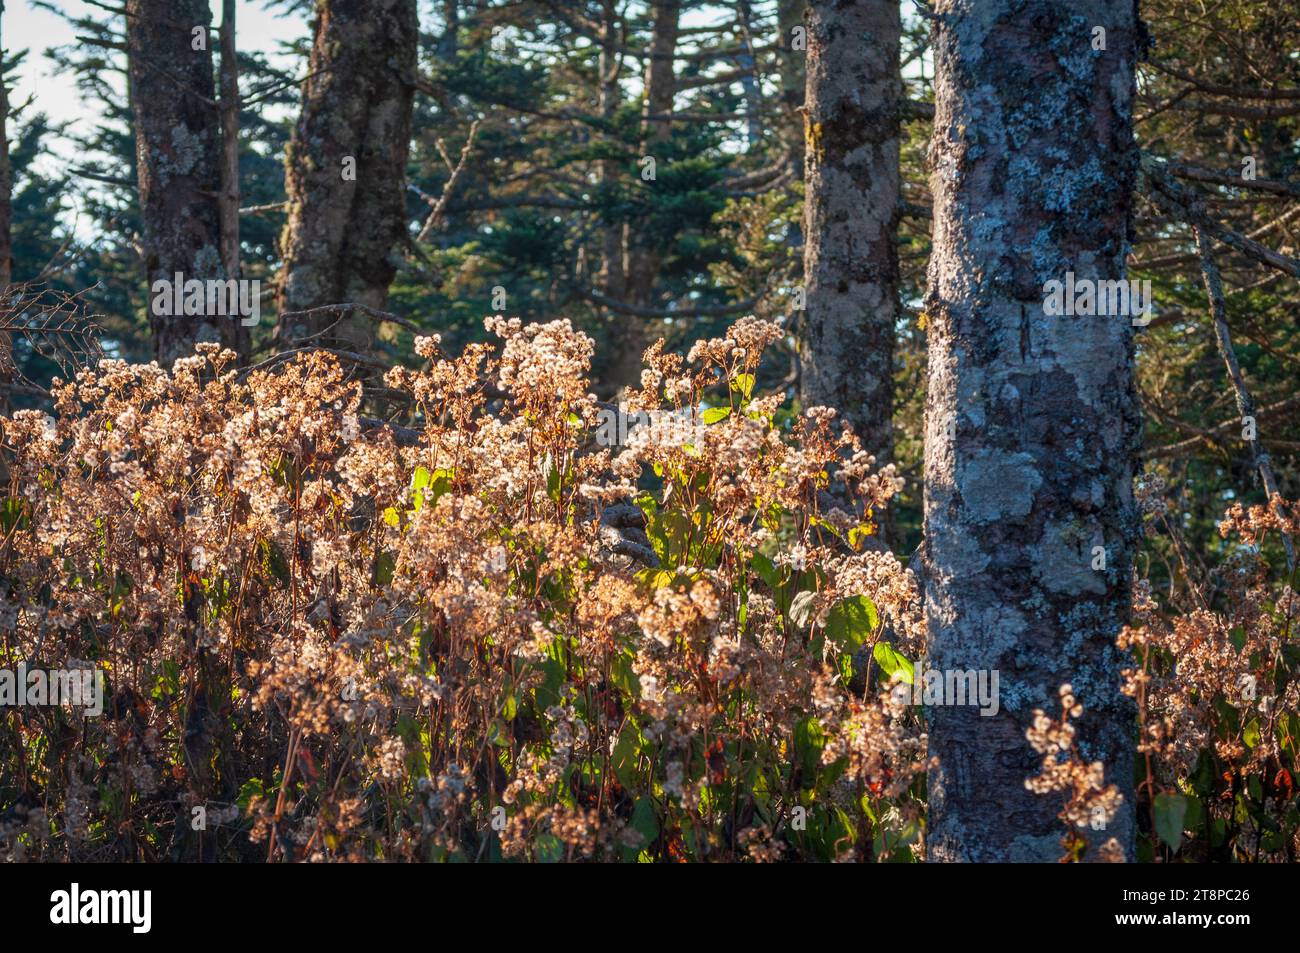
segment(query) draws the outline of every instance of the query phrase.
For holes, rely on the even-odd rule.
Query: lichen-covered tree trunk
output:
[[[284,314],[347,302],[384,309],[406,231],[405,193],[418,43],[418,21],[416,0],[323,0],[319,5],[301,112],[286,155],[287,221],[281,244],[284,261],[277,294],[280,342],[288,346],[313,334],[312,342],[365,352],[373,345],[373,322],[359,315],[320,314],[286,319]]]
[[[208,280],[226,277],[222,263],[219,204],[222,145],[208,29],[212,18],[207,0],[128,0],[125,18],[131,107],[133,111],[141,227],[140,243],[149,288],[158,280]],[[245,352],[248,332],[236,315],[160,314],[148,308],[155,356],[164,366],[192,352],[196,341],[215,341]]]
[[[804,277],[806,301],[801,359],[801,399],[805,406],[820,404],[836,408],[863,441],[864,447],[883,463],[892,457],[893,354],[897,305],[897,229],[899,197],[899,104],[903,93],[899,71],[900,16],[898,3],[890,0],[813,0],[808,6],[805,108],[806,133],[805,158]]]
[[[1073,271],[1078,278],[1123,279],[1137,155],[1131,130],[1137,26],[1134,0],[940,0],[934,30],[936,113],[931,150],[934,233],[926,306],[929,342],[925,477],[926,595],[931,670],[998,670],[1001,708],[992,718],[969,706],[939,704],[928,711],[930,748],[928,857],[934,861],[1055,861],[1061,856],[1063,794],[1034,794],[1024,787],[1040,761],[1025,739],[1035,707],[1058,715],[1058,686],[1070,682],[1085,712],[1076,722],[1081,757],[1104,764],[1107,780],[1125,793],[1125,804],[1103,830],[1078,831],[1093,844],[1114,836],[1133,859],[1133,710],[1120,691],[1122,656],[1113,643],[1128,614],[1136,523],[1131,484],[1140,423],[1133,378],[1133,332],[1129,316],[1061,317],[1045,315],[1044,285]],[[1104,29],[1104,49],[1094,49],[1097,27]]]

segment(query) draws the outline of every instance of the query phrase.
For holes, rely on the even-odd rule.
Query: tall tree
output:
[[[601,4],[598,40],[599,52],[597,64],[599,89],[598,110],[601,121],[607,128],[612,124],[622,98],[619,80],[620,66],[623,58],[619,48],[620,16],[618,5],[612,0],[604,0]],[[606,222],[600,231],[600,243],[598,285],[602,293],[611,298],[623,299],[625,291],[623,251],[623,228],[620,223]],[[606,157],[597,164],[598,181],[603,190],[613,190],[619,178],[619,159]]]
[[[808,6],[804,237],[805,329],[801,360],[801,397],[805,406],[821,404],[838,409],[872,453],[883,463],[892,457],[893,361],[898,289],[897,229],[900,197],[899,139],[902,86],[899,70],[900,6],[892,0],[813,0]]]
[[[1133,379],[1134,332],[1127,316],[1063,317],[1046,315],[1043,285],[1072,271],[1079,279],[1123,279],[1137,157],[1132,131],[1138,27],[1133,0],[1079,0],[1068,7],[1050,0],[941,0],[934,9],[936,115],[931,147],[934,236],[926,304],[929,350],[925,468],[926,597],[930,667],[937,670],[998,670],[1001,710],[987,718],[975,707],[942,704],[930,710],[929,857],[937,861],[1052,861],[1061,855],[1061,799],[1025,789],[1037,760],[1025,737],[1036,707],[1057,714],[1059,685],[1070,683],[1085,712],[1077,723],[1079,751],[1088,762],[1102,762],[1107,780],[1128,791],[1132,777],[1133,710],[1120,692],[1121,655],[1113,643],[1128,614],[1136,523],[1131,484],[1140,423]],[[1099,837],[1116,837],[1132,859],[1133,799],[1130,795]]]
[[[212,16],[207,0],[128,0],[126,9],[129,91],[133,113],[141,226],[140,244],[149,285],[160,279],[172,282],[179,273],[184,280],[225,278],[221,255],[221,218],[219,209],[222,147],[208,32]],[[246,347],[247,331],[236,318],[217,315],[158,314],[151,307],[149,314],[155,357],[165,365],[191,352],[196,341],[217,341],[239,350]]]
[[[236,0],[223,0],[219,66],[220,84],[220,98],[219,107],[222,136],[220,212],[221,244],[221,259],[228,278],[240,277],[240,229],[239,225],[240,189],[239,139],[240,119],[240,101],[236,44]]]
[[[654,15],[645,70],[639,144],[639,164],[653,159],[655,174],[646,180],[646,166],[640,164],[643,195],[656,187],[658,170],[669,158],[664,149],[671,136],[670,123],[666,117],[672,114],[676,88],[675,55],[682,0],[655,0],[650,6]],[[661,260],[662,239],[654,230],[654,199],[645,197],[643,213],[623,226],[623,260],[624,298],[635,307],[644,307],[652,301]],[[609,377],[612,384],[639,386],[643,351],[659,336],[645,319],[615,312],[610,319],[621,328],[610,337],[619,345]]]
[[[656,0],[652,5],[654,17],[645,73],[640,143],[640,158],[653,157],[657,164],[665,161],[666,157],[655,150],[670,139],[670,124],[666,117],[672,114],[676,89],[676,78],[674,62],[679,25],[681,0]],[[635,305],[644,305],[651,301],[659,259],[658,249],[654,240],[636,227],[640,223],[629,223],[625,232],[625,268],[628,300]],[[643,186],[653,189],[656,179],[646,181],[643,174]]]
[[[3,43],[0,39],[0,295],[5,295],[12,280],[12,211],[13,183],[8,136],[9,104],[5,76],[5,60]],[[11,383],[16,370],[10,333],[0,330],[0,409],[7,409]],[[0,0],[0,25],[2,25],[5,8],[4,1]]]
[[[323,0],[319,5],[301,111],[286,157],[288,219],[282,240],[283,265],[276,294],[280,317],[278,336],[287,345],[316,334],[312,342],[368,351],[373,341],[373,323],[362,316],[322,313],[286,318],[286,314],[344,302],[383,309],[396,271],[395,256],[407,237],[405,169],[409,152],[418,44],[418,18],[416,0]]]
[[[0,292],[12,282],[12,237],[11,233],[13,184],[8,135],[9,106],[7,89],[4,78],[4,44],[0,41]],[[0,0],[0,24],[5,11],[4,1]],[[0,347],[5,347],[1,341]]]

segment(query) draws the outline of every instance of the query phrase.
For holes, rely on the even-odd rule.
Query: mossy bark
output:
[[[126,26],[129,92],[134,121],[138,191],[141,220],[140,247],[149,288],[159,279],[173,282],[178,272],[186,281],[228,278],[222,263],[220,212],[222,137],[215,95],[210,34],[211,11],[206,0],[127,0]],[[193,352],[195,342],[213,341],[246,353],[248,332],[236,316],[157,314],[148,308],[155,357],[165,366]]]
[[[836,408],[882,464],[892,457],[893,364],[898,274],[896,239],[899,199],[899,107],[903,89],[899,72],[900,18],[898,3],[885,0],[814,0],[808,7],[805,107],[805,158],[804,273],[806,302],[801,347],[801,399],[804,406],[824,405]]]
[[[1137,156],[1132,127],[1137,28],[1134,0],[940,0],[934,30],[936,110],[930,156],[935,229],[926,303],[929,343],[925,474],[926,598],[931,668],[1000,671],[1000,712],[988,718],[972,707],[937,706],[929,710],[929,859],[936,861],[1056,861],[1061,855],[1063,795],[1037,795],[1024,788],[1039,759],[1024,736],[1037,707],[1058,715],[1058,686],[1069,682],[1086,711],[1077,722],[1081,755],[1105,765],[1106,779],[1125,792],[1125,805],[1104,830],[1079,831],[1093,843],[1114,836],[1133,859],[1133,707],[1120,692],[1122,657],[1114,640],[1128,616],[1137,521],[1131,488],[1140,423],[1133,376],[1134,332],[1127,316],[1059,317],[1044,314],[1043,284],[1072,270],[1079,277],[1120,280],[1125,274]],[[1105,29],[1105,49],[1094,49],[1095,27]]]
[[[384,309],[406,235],[406,175],[417,64],[418,21],[416,0],[322,0],[318,12],[301,111],[286,156],[287,223],[282,238],[283,263],[277,295],[280,343],[291,345],[311,336],[311,342],[365,352],[373,346],[373,322],[359,315],[326,314],[285,319],[284,313],[349,302]]]

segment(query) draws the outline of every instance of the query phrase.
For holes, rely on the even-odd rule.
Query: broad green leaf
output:
[[[1260,726],[1257,717],[1247,723],[1243,731],[1243,740],[1247,747],[1253,749],[1259,745],[1261,738]]]
[[[537,835],[535,853],[537,861],[541,863],[558,863],[564,860],[564,846],[557,836],[548,832]]]
[[[825,629],[826,637],[843,651],[850,653],[855,652],[865,644],[878,625],[878,613],[874,604],[864,594],[840,601],[828,613]]]
[[[559,503],[561,499],[562,475],[551,455],[547,454],[544,465],[547,487],[547,495],[554,502]]]
[[[1160,838],[1173,850],[1177,850],[1181,840],[1187,809],[1187,801],[1184,796],[1175,794],[1158,794],[1153,801],[1156,830]]]
[[[611,766],[619,782],[625,789],[634,790],[638,781],[637,768],[641,743],[641,734],[635,723],[629,720],[622,728],[611,754]]]
[[[811,591],[798,592],[791,603],[788,614],[790,621],[802,629],[811,623],[814,605],[815,593]]]
[[[794,752],[798,763],[803,767],[805,775],[804,786],[810,788],[814,786],[817,771],[821,763],[821,753],[825,745],[825,734],[816,718],[809,717],[801,720],[796,724],[794,734]]]
[[[900,672],[900,679],[907,684],[914,684],[914,667],[912,662],[893,649],[891,644],[882,640],[876,644],[873,650],[873,656],[886,678],[892,678],[896,672]]]
[[[423,490],[430,485],[432,479],[429,469],[419,465],[414,472],[411,485],[413,509],[417,511],[422,508],[424,501],[424,495]]]
[[[375,559],[373,570],[372,581],[375,586],[382,587],[390,585],[393,579],[395,568],[395,558],[393,554],[388,552],[381,552]]]
[[[658,838],[660,831],[660,826],[653,800],[647,796],[637,800],[632,817],[632,827],[644,838],[643,846],[648,846]]]
[[[732,411],[729,405],[725,407],[717,407],[706,409],[703,413],[702,417],[703,421],[707,426],[718,422],[728,417]]]

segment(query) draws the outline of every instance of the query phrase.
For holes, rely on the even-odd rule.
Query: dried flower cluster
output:
[[[1300,649],[1295,636],[1300,609],[1294,590],[1295,575],[1272,570],[1259,547],[1271,533],[1296,537],[1300,529],[1297,507],[1276,496],[1269,506],[1232,504],[1218,530],[1226,541],[1240,540],[1224,552],[1221,564],[1201,577],[1188,568],[1186,605],[1162,609],[1148,581],[1136,580],[1132,624],[1120,634],[1119,646],[1133,651],[1135,664],[1125,671],[1125,692],[1137,700],[1139,712],[1139,821],[1153,850],[1197,861],[1295,861],[1300,853],[1300,804],[1293,779],[1300,757]],[[1162,517],[1169,509],[1159,497],[1162,480],[1144,481],[1156,490],[1143,508]],[[1180,546],[1174,522],[1161,518],[1161,524]]]
[[[1090,830],[1103,830],[1114,817],[1123,798],[1115,784],[1104,784],[1105,767],[1100,761],[1086,762],[1075,744],[1075,728],[1071,721],[1083,715],[1084,711],[1074,695],[1070,683],[1059,688],[1061,716],[1055,721],[1041,710],[1034,710],[1034,723],[1027,733],[1028,740],[1034,751],[1043,756],[1040,773],[1026,780],[1025,787],[1038,794],[1068,792],[1068,797],[1058,818],[1068,827],[1062,843],[1067,861],[1082,858],[1087,850],[1087,840],[1080,832]],[[1124,851],[1117,839],[1111,837],[1098,847],[1100,859],[1111,862],[1124,862]]]
[[[500,342],[445,356],[436,337],[417,339],[421,370],[393,369],[386,384],[414,401],[413,429],[365,418],[360,386],[323,352],[240,373],[231,354],[206,345],[168,370],[107,360],[57,389],[57,418],[25,410],[2,422],[10,461],[0,557],[0,648],[7,663],[92,664],[106,672],[108,697],[100,719],[53,707],[15,710],[0,725],[0,854],[37,859],[612,859],[685,860],[918,858],[925,741],[919,711],[894,701],[871,656],[882,639],[899,655],[915,658],[922,634],[918,590],[909,572],[875,543],[873,518],[899,487],[822,408],[782,417],[781,398],[753,396],[759,358],[781,329],[750,318],[683,358],[651,347],[635,409],[702,412],[703,427],[637,429],[624,449],[594,446],[599,405],[586,389],[592,342],[562,321],[536,325],[490,318]]]

